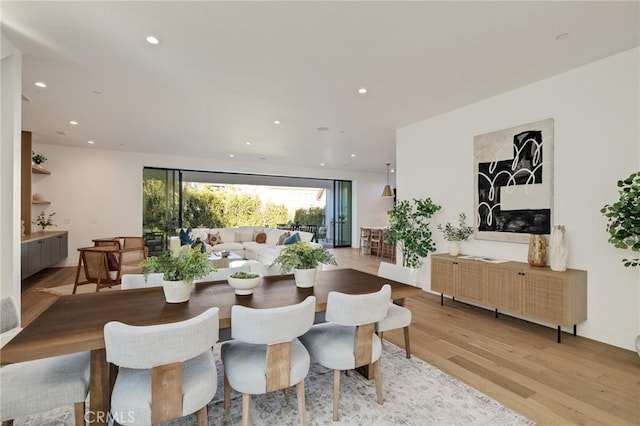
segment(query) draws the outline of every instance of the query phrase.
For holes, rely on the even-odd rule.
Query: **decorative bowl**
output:
[[[241,274],[248,274],[246,273],[236,273],[228,276],[227,280],[230,286],[232,286],[235,290],[235,295],[249,295],[253,294],[254,289],[261,285],[263,280],[262,275],[258,274],[249,274],[253,277],[249,278],[243,278],[233,277]]]
[[[220,256],[223,258],[227,258],[229,256],[230,252],[227,250],[223,250],[219,252]]]

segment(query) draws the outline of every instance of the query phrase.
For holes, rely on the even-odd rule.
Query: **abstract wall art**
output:
[[[474,180],[475,238],[481,239],[529,243],[529,234],[550,234],[552,224],[554,123],[552,118],[480,135],[474,137]]]

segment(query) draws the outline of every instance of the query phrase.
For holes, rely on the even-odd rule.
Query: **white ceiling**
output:
[[[348,168],[353,170],[384,172],[386,162],[395,163],[395,129],[640,45],[639,2],[145,2],[51,2],[1,1],[2,30],[23,55],[23,94],[31,100],[23,103],[23,128],[34,132],[34,142],[88,147],[87,140],[93,140],[96,148],[206,157],[235,155],[235,160],[294,163],[307,167]],[[150,33],[162,40],[156,47],[144,42]],[[34,81],[46,81],[47,89],[35,88]],[[366,96],[356,93],[361,86],[368,89]],[[570,33],[567,39],[555,40],[560,33]],[[70,126],[69,120],[78,120],[79,126]],[[440,141],[423,141],[437,146]]]

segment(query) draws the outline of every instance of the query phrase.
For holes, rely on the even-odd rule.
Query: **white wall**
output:
[[[615,248],[607,243],[606,221],[599,212],[603,205],[617,201],[616,181],[640,169],[640,49],[636,48],[553,77],[397,130],[397,179],[400,199],[429,196],[444,208],[433,219],[432,227],[439,252],[447,252],[446,242],[435,228],[435,224],[456,221],[459,212],[465,212],[469,218],[473,218],[473,136],[547,118],[555,119],[554,196],[553,223],[566,225],[570,246],[569,268],[588,270],[588,320],[577,327],[580,335],[628,349],[634,349],[634,337],[640,333],[640,268],[624,268],[619,259],[632,254]],[[461,244],[461,252],[527,262],[527,244],[471,240]],[[429,262],[425,263],[421,281],[429,288]]]
[[[43,210],[48,214],[55,211],[56,229],[69,230],[69,256],[64,264],[74,266],[77,262],[77,248],[91,245],[94,238],[122,235],[140,235],[142,228],[142,174],[144,166],[231,172],[244,172],[256,174],[276,174],[282,176],[296,176],[352,180],[354,184],[354,245],[357,241],[359,223],[378,225],[386,223],[386,210],[391,207],[391,201],[380,196],[387,177],[382,173],[357,173],[339,170],[311,169],[277,166],[260,163],[241,163],[227,159],[193,158],[103,150],[95,147],[78,148],[41,143],[34,145],[34,149],[47,157],[46,168],[51,171],[51,175],[34,175],[33,191],[43,194],[44,198],[51,201],[51,206],[35,208],[32,213],[34,217]]]
[[[21,114],[22,58],[20,54],[1,32],[0,39],[2,55],[1,64],[1,82],[0,86],[1,108],[0,173],[0,283],[0,298],[12,296],[20,313],[20,237],[21,233],[20,218],[20,184],[21,174],[20,170],[21,152]]]

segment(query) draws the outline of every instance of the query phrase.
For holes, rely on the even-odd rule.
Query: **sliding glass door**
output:
[[[352,243],[352,181],[334,181],[334,219],[333,223],[334,247],[351,247]]]
[[[179,182],[181,173],[177,170],[167,169],[144,168],[143,173],[143,235],[145,239],[145,244],[149,250],[149,255],[158,255],[169,246],[169,237],[176,235],[176,231],[180,226],[180,198],[181,194]]]

